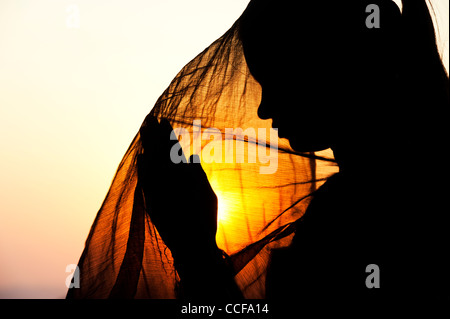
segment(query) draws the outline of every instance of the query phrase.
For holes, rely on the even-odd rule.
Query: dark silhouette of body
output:
[[[447,172],[435,168],[443,162],[432,153],[444,148],[445,123],[442,116],[448,103],[448,79],[440,61],[434,40],[434,31],[425,1],[404,1],[404,15],[392,1],[374,1],[380,7],[381,28],[369,29],[364,23],[366,1],[328,1],[317,3],[261,0],[252,2],[242,18],[241,36],[247,63],[251,73],[262,86],[263,94],[258,116],[263,119],[272,119],[281,136],[287,138],[295,151],[306,152],[332,149],[340,170],[317,191],[304,216],[299,220],[295,237],[290,248],[274,251],[268,271],[266,289],[268,298],[294,298],[300,296],[340,299],[355,296],[448,296],[448,270],[445,260],[448,253],[448,215],[441,205],[445,204],[445,188],[437,186],[440,180],[446,180]],[[183,295],[190,297],[241,297],[232,277],[230,268],[216,244],[217,200],[200,165],[194,163],[172,164],[168,155],[173,143],[169,138],[172,129],[167,122],[149,118],[141,133],[144,149],[158,147],[161,159],[150,159],[143,156],[139,159],[139,181],[144,184],[144,194],[152,209],[151,218],[172,253],[181,281]],[[366,285],[366,266],[376,264],[380,269],[380,289],[369,289]],[[180,185],[190,185],[177,190],[177,198],[167,198],[169,188],[174,189],[173,180],[179,180]],[[148,174],[160,176],[158,185],[147,184]],[[193,201],[192,210],[185,211],[177,203]]]

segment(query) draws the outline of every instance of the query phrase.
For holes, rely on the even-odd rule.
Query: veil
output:
[[[218,229],[216,239],[219,247],[229,255],[235,274],[235,280],[245,298],[265,298],[265,281],[270,254],[273,249],[289,246],[297,226],[297,222],[304,213],[314,192],[331,176],[338,171],[331,150],[313,153],[301,153],[293,150],[286,139],[280,138],[271,126],[272,120],[261,120],[256,114],[261,98],[261,87],[250,73],[245,59],[240,34],[241,16],[228,31],[187,64],[175,77],[157,101],[149,115],[168,119],[174,129],[183,133],[180,142],[187,157],[192,154],[201,154],[201,163],[210,183],[218,198]],[[92,226],[79,262],[80,289],[69,289],[68,298],[177,298],[176,289],[178,278],[170,251],[163,242],[145,209],[142,190],[137,181],[137,157],[144,152],[138,132],[120,163],[110,188]],[[174,193],[190,185],[178,185],[174,180]]]
[[[265,276],[271,249],[289,245],[295,229],[295,223],[305,211],[311,195],[336,169],[331,151],[322,154],[298,153],[292,150],[287,139],[278,138],[277,132],[271,128],[271,120],[258,119],[257,110],[261,97],[261,88],[251,75],[247,67],[239,34],[239,18],[228,31],[186,65],[176,76],[157,101],[150,114],[160,119],[167,118],[175,130],[185,129],[194,140],[194,134],[202,134],[201,146],[197,149],[184,145],[183,149],[187,157],[191,154],[206,153],[208,148],[223,149],[222,159],[214,158],[206,163],[202,158],[202,166],[218,198],[218,229],[216,238],[219,247],[230,256],[236,275],[235,279],[245,298],[263,298],[265,294]],[[141,189],[137,185],[137,156],[143,152],[140,137],[138,132],[121,161],[111,186],[90,230],[79,264],[80,289],[69,289],[68,297],[83,298],[133,297],[138,298],[175,298],[177,276],[171,255],[145,211]],[[204,138],[212,131],[219,134],[213,134],[214,139],[210,141]],[[226,129],[232,129],[234,134],[225,134]],[[224,158],[232,153],[232,161]],[[175,185],[181,189],[190,185]],[[265,168],[268,173],[262,175]]]

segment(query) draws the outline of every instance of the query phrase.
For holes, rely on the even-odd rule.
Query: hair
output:
[[[418,111],[416,115],[416,129],[421,127],[426,129],[420,131],[420,135],[415,137],[417,142],[422,140],[421,147],[435,150],[443,147],[444,129],[446,125],[443,121],[449,105],[449,78],[441,59],[436,42],[436,34],[431,15],[425,0],[403,0],[402,27],[402,39],[401,74],[402,92],[404,99],[404,103],[410,110],[414,109]],[[433,4],[429,3],[431,9]],[[429,137],[426,141],[422,139]]]

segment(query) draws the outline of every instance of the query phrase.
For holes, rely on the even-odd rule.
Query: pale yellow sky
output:
[[[246,7],[248,0],[170,0],[158,1],[136,0],[0,0],[0,146],[2,151],[0,159],[0,298],[11,297],[63,297],[65,293],[66,264],[78,263],[89,229],[109,187],[118,164],[147,113],[178,71],[191,59],[227,30]],[[72,19],[77,9],[79,13],[79,21]]]
[[[90,227],[107,191],[118,164],[147,113],[180,68],[228,29],[248,4],[249,0],[35,0],[0,0],[0,294],[0,298],[62,298],[65,294],[66,264],[77,263]],[[448,59],[448,0],[436,1],[438,12],[446,13],[446,17],[439,16],[441,34]]]

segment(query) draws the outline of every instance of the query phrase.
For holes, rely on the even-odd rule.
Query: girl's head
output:
[[[409,29],[396,4],[390,0],[364,1],[288,1],[260,0],[251,2],[241,19],[240,34],[247,63],[251,73],[262,87],[262,96],[258,116],[263,119],[273,119],[273,128],[278,128],[280,137],[288,138],[293,149],[300,151],[316,151],[328,148],[360,149],[368,145],[372,148],[387,145],[405,130],[403,126],[411,110],[403,95],[406,89],[412,89],[408,74],[411,68],[420,67],[414,77],[422,78],[420,64],[436,60],[437,51],[434,41],[434,31],[424,30],[430,40],[428,48],[417,45],[423,53],[420,61],[415,58],[417,52],[410,52],[408,34]],[[412,0],[417,3],[422,2],[415,11],[422,11],[420,18],[426,24],[432,24],[425,2]],[[443,70],[439,60],[439,66],[432,71],[434,79]]]

